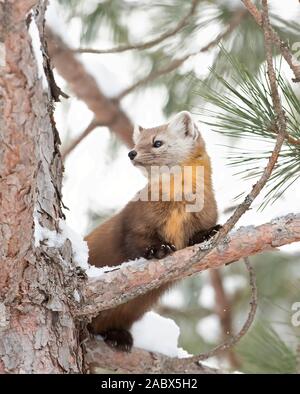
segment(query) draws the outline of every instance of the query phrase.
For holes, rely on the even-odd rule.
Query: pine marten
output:
[[[98,267],[105,266],[116,266],[126,261],[141,257],[150,258],[162,258],[178,249],[201,242],[214,231],[218,230],[217,221],[217,208],[212,185],[210,160],[205,148],[205,143],[189,112],[184,111],[177,114],[169,123],[153,128],[146,129],[139,126],[135,127],[133,137],[135,145],[128,155],[132,163],[137,166],[143,166],[149,173],[152,166],[163,166],[169,168],[176,166],[183,169],[187,165],[192,169],[192,187],[194,192],[199,180],[196,176],[196,167],[204,168],[204,172],[200,182],[200,190],[204,199],[201,209],[195,212],[186,210],[191,201],[183,197],[180,202],[177,195],[178,183],[176,187],[174,177],[170,177],[170,187],[171,191],[169,201],[164,201],[161,181],[159,181],[159,196],[158,201],[135,199],[129,202],[124,209],[91,232],[86,238],[89,249],[89,263]],[[120,350],[129,351],[134,343],[129,330],[132,324],[154,305],[165,290],[169,288],[172,283],[168,283],[115,308],[103,311],[90,323],[89,328],[92,333],[102,335],[107,344]],[[151,186],[149,181],[146,195],[151,196]]]

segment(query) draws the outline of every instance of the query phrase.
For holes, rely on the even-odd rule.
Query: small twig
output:
[[[93,119],[83,132],[68,145],[62,152],[62,159],[64,162],[66,158],[82,140],[88,136],[96,127],[101,126],[101,124],[94,119]]]
[[[157,70],[152,71],[145,77],[134,83],[119,94],[116,98],[116,100],[120,100],[140,86],[144,85],[153,81],[160,77],[173,71],[179,67],[187,60],[192,57],[209,50],[213,47],[217,45],[220,41],[226,37],[239,25],[241,21],[247,14],[244,9],[238,9],[232,18],[227,28],[214,39],[206,45],[200,49],[196,51],[186,55],[180,58],[173,60],[165,66]]]
[[[162,76],[171,72],[178,68],[181,65],[190,57],[194,55],[195,54],[190,54],[183,57],[172,61],[164,67],[161,68],[153,71],[145,77],[132,84],[132,85],[122,91],[116,98],[117,102],[118,101],[122,99],[130,93],[139,87],[146,84],[151,82]]]
[[[293,82],[300,82],[300,65],[294,58],[289,47],[288,43],[284,42],[274,30],[270,25],[269,27],[269,33],[271,41],[273,42],[281,53],[284,58],[293,72],[295,77],[296,78],[292,78]],[[252,2],[251,0],[242,0],[243,3],[248,10],[254,18],[258,25],[263,27],[263,18],[262,14]]]
[[[221,271],[217,269],[209,270],[211,284],[214,290],[215,296],[215,312],[218,316],[220,325],[222,329],[222,340],[226,341],[232,331],[232,315],[231,313],[232,305],[228,297],[224,288],[222,278]],[[225,355],[233,369],[236,369],[241,365],[233,349],[229,348]]]
[[[229,349],[242,339],[242,337],[246,334],[253,323],[257,308],[257,293],[256,278],[254,270],[249,261],[247,256],[244,260],[247,270],[249,274],[249,281],[251,292],[250,309],[246,320],[240,331],[235,335],[228,340],[221,344],[217,346],[213,349],[205,353],[199,354],[201,355],[191,357],[189,360],[200,361],[205,360]]]
[[[239,219],[249,208],[253,201],[263,188],[270,176],[279,156],[282,145],[286,136],[286,118],[281,103],[276,81],[276,76],[272,60],[272,44],[271,29],[269,21],[268,8],[267,0],[262,0],[263,6],[262,24],[264,33],[267,64],[267,71],[271,89],[271,93],[274,109],[277,115],[276,124],[278,129],[278,133],[274,149],[270,157],[267,165],[261,177],[248,195],[243,203],[239,205],[231,217],[227,221],[214,240],[214,246],[222,241]],[[252,292],[251,308],[247,320],[239,334],[223,344],[218,346],[209,352],[202,355],[193,357],[194,360],[202,360],[211,357],[221,351],[228,349],[240,339],[248,330],[253,320],[255,314],[257,303],[257,292],[254,273],[247,257],[245,259],[245,263],[249,273]]]
[[[272,60],[272,30],[269,21],[267,1],[263,0],[264,9],[263,14],[263,20],[262,24],[264,32],[266,57],[267,61],[267,72],[271,89],[271,96],[275,112],[277,116],[276,120],[276,127],[278,130],[277,136],[274,148],[266,166],[260,178],[253,187],[242,203],[238,206],[233,214],[226,222],[215,238],[215,242],[218,243],[223,239],[225,239],[226,235],[231,230],[241,217],[250,207],[255,198],[259,195],[261,191],[266,184],[270,177],[277,161],[284,141],[288,135],[286,131],[286,118],[281,103],[276,80],[276,76]]]
[[[295,138],[289,135],[287,135],[286,138],[289,143],[293,145],[299,145],[300,147],[300,141],[299,139],[295,139]]]
[[[272,100],[275,112],[278,118],[276,123],[280,134],[285,138],[286,130],[286,120],[284,112],[282,107],[280,98],[277,86],[276,74],[273,66],[272,57],[272,32],[269,19],[268,8],[268,4],[267,0],[262,0],[263,8],[263,14],[262,23],[265,41],[265,46],[267,65],[267,72],[270,84]]]
[[[189,320],[193,318],[201,319],[210,315],[213,313],[210,309],[208,309],[198,306],[199,307],[181,308],[177,308],[164,305],[157,305],[159,306],[155,307],[155,311],[159,314],[173,318],[177,318]]]
[[[196,9],[199,2],[199,0],[192,0],[191,7],[189,11],[179,22],[176,26],[168,30],[159,36],[146,42],[142,43],[123,45],[107,49],[80,48],[73,51],[80,53],[105,54],[120,53],[131,50],[143,50],[148,49],[175,35],[186,26],[189,24],[191,18],[195,12]]]
[[[300,139],[297,139],[289,135],[286,135],[286,139],[291,145],[300,146]],[[272,133],[277,134],[278,132],[276,125],[273,126],[275,127],[271,127],[267,130],[270,131]]]
[[[280,246],[300,241],[300,214],[290,214],[256,227],[252,226],[242,227],[229,235],[226,243],[222,243],[212,250],[205,250],[201,253],[202,244],[186,248],[160,260],[140,260],[128,264],[123,264],[115,270],[104,274],[97,278],[90,278],[82,288],[82,303],[73,312],[79,318],[90,318],[98,315],[101,311],[113,308],[164,284],[174,280],[180,279],[213,268],[218,268],[226,264],[230,264],[242,258],[266,251],[273,250]]]
[[[102,125],[109,125],[110,128],[126,145],[131,147],[133,145],[132,136],[133,126],[130,120],[118,103],[104,94],[97,83],[96,79],[90,74],[87,71],[81,62],[77,59],[76,55],[64,42],[60,36],[56,34],[48,27],[46,28],[48,48],[52,63],[60,74],[68,83],[71,89],[79,99],[83,101],[94,114],[95,119]]]
[[[93,339],[84,342],[85,356],[84,361],[87,369],[90,369],[91,372],[97,373],[97,368],[113,371],[117,373],[148,373],[159,374],[157,373],[172,374],[186,373],[195,374],[224,374],[226,371],[209,367],[199,363],[189,363],[187,366],[184,362],[185,359],[175,359],[159,353],[149,352],[145,350],[134,347],[130,353],[124,352],[117,352],[113,349],[105,344],[105,341]],[[176,360],[178,360],[178,364],[175,363]]]

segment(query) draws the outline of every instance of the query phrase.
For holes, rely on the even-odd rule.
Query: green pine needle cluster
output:
[[[226,79],[215,70],[211,69],[211,74],[221,87],[222,95],[218,86],[214,87],[204,82],[199,83],[194,93],[204,101],[205,105],[201,113],[202,119],[212,130],[234,138],[248,138],[260,140],[262,149],[248,150],[232,147],[229,157],[229,163],[239,169],[237,173],[248,179],[257,178],[261,175],[267,160],[270,156],[277,136],[276,125],[276,115],[273,108],[271,93],[266,71],[263,66],[258,73],[254,74],[242,63],[223,49],[221,51],[226,58],[230,67],[230,73]],[[292,142],[286,138],[278,161],[268,183],[267,193],[262,207],[282,196],[286,189],[300,178],[300,145]],[[287,122],[287,134],[296,141],[300,141],[300,101],[292,87],[280,74],[280,63],[277,69],[277,81]]]
[[[268,373],[293,374],[297,372],[297,358],[296,353],[281,337],[272,327],[269,323],[260,321],[260,323],[256,324],[248,335],[246,340],[237,347],[238,353],[243,358],[243,371],[247,373]]]
[[[59,0],[67,12],[70,18],[79,18],[82,23],[81,34],[82,46],[93,46],[99,36],[110,38],[112,47],[121,44],[130,44],[132,40],[131,28],[127,18],[137,12],[142,12],[148,16],[147,37],[135,38],[136,43],[146,41],[177,25],[180,20],[189,12],[192,2],[184,0],[167,0],[162,2],[154,1],[149,2],[145,1],[105,0],[89,4],[83,0]],[[137,75],[141,75],[140,70],[156,71],[160,69],[173,59],[195,51],[200,36],[207,37],[207,42],[213,39],[218,33],[210,37],[205,28],[218,25],[219,33],[224,32],[234,15],[244,6],[240,5],[233,7],[231,2],[220,2],[212,0],[200,0],[195,13],[189,19],[188,24],[174,36],[149,49],[134,52],[136,63]],[[263,34],[250,14],[244,17],[239,26],[223,39],[222,43],[228,52],[235,56],[243,63],[248,64],[249,70],[253,72],[257,71],[264,59]],[[167,117],[175,112],[192,107],[198,103],[190,84],[187,81],[181,67],[180,68],[149,83],[147,87],[158,86],[165,87],[168,95],[163,109]],[[295,22],[286,23],[278,15],[272,15],[271,19],[274,26],[283,39],[292,42],[298,41],[299,24]],[[216,71],[224,75],[228,72],[228,62],[222,51],[217,51],[214,61],[214,67]],[[209,74],[205,81],[213,86],[215,81],[214,75]],[[255,56],[253,56],[249,48],[255,49]],[[199,62],[201,65],[201,55],[199,55]],[[123,54],[116,54],[121,58]],[[138,91],[146,87],[142,86]]]

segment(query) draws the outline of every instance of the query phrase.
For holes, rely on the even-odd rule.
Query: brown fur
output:
[[[86,238],[89,249],[89,263],[99,267],[107,265],[112,266],[118,265],[123,262],[143,256],[148,247],[165,243],[174,244],[177,249],[181,249],[193,243],[193,238],[198,234],[215,226],[217,219],[217,209],[211,182],[211,171],[210,160],[205,150],[202,139],[200,144],[196,144],[192,156],[181,165],[194,166],[203,165],[205,169],[204,181],[205,185],[204,192],[204,208],[199,212],[185,212],[186,201],[171,201],[167,202],[161,201],[154,202],[150,201],[130,201],[123,210],[90,233]],[[149,292],[113,309],[101,312],[91,323],[91,330],[95,333],[101,333],[113,329],[127,329],[157,302],[162,293],[172,284],[170,283]]]

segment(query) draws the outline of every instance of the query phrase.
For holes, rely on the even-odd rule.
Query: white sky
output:
[[[120,208],[139,190],[144,183],[143,177],[131,164],[127,156],[128,151],[127,147],[122,147],[116,158],[107,156],[106,151],[110,137],[109,131],[105,128],[98,128],[87,137],[71,154],[67,160],[63,192],[64,202],[71,210],[66,212],[68,224],[77,232],[84,235],[87,229],[87,213],[90,208],[96,210]],[[226,157],[231,150],[219,145],[228,143],[225,138],[212,132],[206,126],[199,124],[213,162],[213,178],[220,214],[220,223],[227,219],[222,213],[225,209],[235,204],[234,197],[244,190],[250,190],[254,181],[242,181],[239,176],[232,175],[236,170],[228,167]],[[131,83],[136,77],[134,71],[136,66],[130,53],[108,55],[78,55],[88,70],[96,79],[102,90],[109,96],[113,96]],[[141,93],[128,96],[122,102],[122,106],[132,120],[146,127],[158,125],[166,120],[162,113],[162,108],[166,95],[162,88],[153,88]],[[85,104],[73,97],[62,104],[58,104],[55,114],[59,131],[64,142],[67,134],[74,137],[82,132],[92,118],[92,114],[87,108]],[[287,213],[300,211],[300,185],[299,181],[286,192],[283,199],[268,207],[262,212],[257,212],[255,208],[261,203],[261,196],[255,204],[254,208],[245,214],[240,221],[239,225],[255,224],[262,223],[273,218]],[[54,0],[50,0],[51,7],[47,15],[50,25],[67,40],[69,44],[75,47],[79,45],[79,34],[80,24],[79,20],[74,20],[65,24],[63,13]],[[274,10],[283,18],[295,17],[296,9],[300,7],[297,0],[275,0],[270,2]],[[212,60],[212,54],[201,54],[191,60],[185,67],[194,68],[199,75],[205,75]],[[137,18],[132,23],[136,36],[141,36],[142,28],[139,23],[143,18]],[[112,46],[108,41],[99,39],[93,46],[101,48]],[[254,149],[261,149],[261,143],[244,141],[240,144],[246,144]],[[292,246],[292,250],[300,250],[299,243]],[[58,77],[59,84],[63,88],[65,83]],[[208,41],[206,35],[203,44]],[[197,45],[202,46],[201,39]]]

